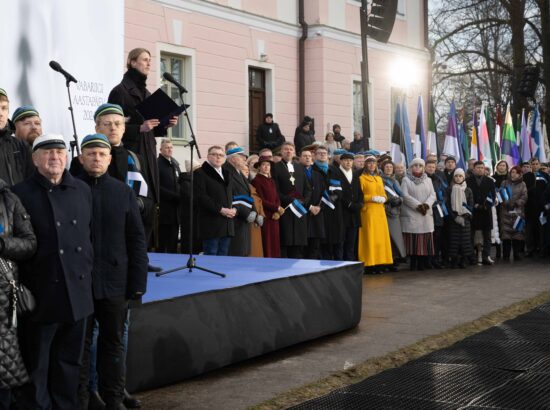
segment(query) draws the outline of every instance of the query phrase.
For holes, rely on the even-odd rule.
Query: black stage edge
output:
[[[299,343],[355,327],[361,319],[363,264],[357,263],[337,268],[277,279],[244,286],[201,293],[148,303],[137,309],[132,310],[127,365],[127,389],[132,392],[156,388],[175,383],[209,371]]]

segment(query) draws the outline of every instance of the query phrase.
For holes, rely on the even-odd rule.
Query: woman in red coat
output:
[[[264,222],[262,228],[262,238],[264,254],[265,257],[280,257],[279,217],[284,213],[284,209],[280,205],[280,201],[274,181],[271,177],[271,168],[273,163],[269,157],[260,157],[258,161],[254,166],[258,171],[256,177],[252,180],[252,184],[256,189],[257,193],[261,197],[265,214]]]

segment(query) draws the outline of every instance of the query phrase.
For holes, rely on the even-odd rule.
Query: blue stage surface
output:
[[[239,257],[197,255],[196,260],[196,265],[218,272],[226,274],[225,278],[197,269],[191,272],[186,268],[157,278],[154,273],[149,273],[147,291],[142,300],[145,303],[169,299],[198,293],[249,285],[254,283],[307,274],[357,264],[357,262],[327,261],[311,260]],[[160,266],[164,271],[186,265],[188,258],[187,254],[166,254],[150,253],[149,257],[151,265]]]
[[[176,383],[191,377],[299,343],[352,328],[360,322],[361,314],[363,264],[358,262],[207,256],[196,256],[196,264],[210,270],[226,274],[225,278],[196,269],[191,272],[186,268],[160,277],[150,274],[147,291],[143,299],[143,305],[131,311],[126,384],[130,391],[145,390]],[[176,254],[150,254],[150,264],[169,270],[187,265],[188,255]]]

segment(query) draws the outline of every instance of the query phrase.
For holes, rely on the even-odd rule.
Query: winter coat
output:
[[[252,202],[251,207],[241,204],[236,204],[231,206],[237,210],[237,215],[233,218],[234,226],[234,237],[231,242],[229,249],[229,256],[249,256],[251,247],[250,242],[250,224],[247,219],[252,211],[257,212]],[[232,181],[232,193],[233,199],[238,196],[242,196],[251,197],[250,187],[247,178],[231,164],[226,162],[223,167],[228,173]]]
[[[93,311],[92,277],[93,263],[93,250],[91,242],[92,198],[89,186],[82,181],[71,176],[69,172],[65,171],[59,184],[55,185],[36,171],[31,178],[13,187],[13,192],[19,196],[23,205],[29,213],[38,244],[36,254],[29,260],[21,264],[21,280],[33,293],[38,304],[30,319],[42,323],[73,323],[90,315]]]
[[[166,130],[156,128],[148,132],[140,132],[140,128],[143,123],[143,117],[134,107],[150,96],[150,92],[145,88],[145,78],[136,70],[130,69],[124,74],[122,82],[114,87],[111,91],[108,98],[109,103],[117,104],[121,106],[127,119],[125,130],[122,141],[126,148],[142,156],[144,160],[144,168],[149,185],[149,193],[151,198],[157,203],[159,202],[159,177],[157,161],[157,150],[155,137],[166,136]],[[143,84],[139,83],[143,80]]]
[[[434,232],[434,226],[432,207],[436,200],[436,196],[431,179],[424,173],[421,177],[415,177],[409,174],[404,177],[401,184],[401,189],[403,196],[403,204],[401,208],[401,217],[402,231],[405,233],[412,233],[417,234]],[[422,204],[427,204],[429,207],[425,216],[415,208]]]
[[[283,136],[281,132],[278,124],[274,122],[268,124],[265,122],[260,124],[256,132],[256,141],[259,147],[259,149],[268,148],[273,150],[281,145],[285,141],[285,137]]]
[[[30,147],[24,142],[12,136],[12,131],[8,125],[0,131],[0,177],[7,186],[12,186],[24,180],[34,172],[34,166],[32,160]]]
[[[309,171],[309,175],[306,169],[306,176],[312,192],[311,195],[310,204],[316,206],[321,206],[321,210],[316,216],[309,212],[307,217],[308,231],[308,238],[319,238],[324,239],[326,235],[324,214],[325,210],[321,203],[323,192],[328,189],[326,181],[320,170],[316,171],[314,166],[312,166]]]
[[[147,278],[147,266],[148,262],[145,235],[143,226],[134,192],[125,184],[111,177],[107,173],[97,178],[84,174],[80,178],[91,187],[93,206],[92,240],[94,251],[94,261],[92,286],[95,300],[122,297],[129,299],[136,293],[145,293]]]
[[[465,225],[458,224],[456,221],[458,214],[452,210],[451,196],[452,192],[452,187],[449,187],[446,196],[446,206],[449,214],[448,219],[448,237],[446,238],[448,245],[448,253],[451,258],[454,258],[460,256],[469,256],[473,254],[471,231],[471,215],[462,216]],[[464,194],[466,198],[466,203],[469,208],[473,209],[473,195],[470,188],[466,187]]]
[[[160,154],[157,161],[159,170],[160,196],[159,213],[159,224],[174,225],[180,225],[179,213],[179,209],[181,198],[179,181],[179,177],[181,173],[179,165],[175,159],[170,161]]]
[[[288,169],[286,162],[283,160],[274,164],[272,171],[272,176],[276,184],[281,202],[281,207],[286,208],[296,198],[307,210],[311,202],[311,197],[312,191],[305,174],[303,166],[297,163],[293,163],[294,169],[294,185],[291,181],[291,175]],[[279,220],[281,243],[282,246],[303,246],[307,245],[307,222],[308,214],[299,218],[288,208]]]
[[[314,143],[315,141],[315,137],[309,133],[304,132],[306,131],[302,131],[297,135],[295,136],[294,141],[296,153],[300,153],[302,149],[303,148]]]
[[[33,231],[29,216],[18,198],[7,189],[7,184],[0,179],[0,199],[4,206],[0,206],[0,223],[5,228],[0,237],[0,257],[12,262],[14,279],[18,280],[18,262],[30,258],[36,249],[36,238]],[[19,348],[17,329],[11,322],[12,310],[11,301],[13,290],[1,272],[0,275],[0,389],[10,389],[22,385],[28,381],[28,377]],[[2,214],[5,205],[6,216]]]
[[[494,181],[489,177],[483,176],[479,185],[475,176],[473,176],[466,179],[467,186],[472,190],[474,201],[474,208],[472,222],[472,230],[492,230],[492,213],[491,208],[494,204],[496,194]],[[488,199],[488,198],[493,199],[493,204]]]
[[[234,220],[220,214],[221,208],[232,208],[232,180],[227,170],[222,168],[223,179],[213,167],[208,162],[204,162],[201,167],[195,171],[194,178],[194,199],[196,203],[194,205],[198,211],[198,221],[200,228],[198,232],[200,239],[208,239],[234,236]]]
[[[515,181],[508,179],[502,183],[501,188],[510,188],[512,194],[510,199],[502,204],[500,216],[500,236],[501,240],[525,240],[525,233],[524,229],[517,229],[513,227],[518,217],[525,219],[525,208],[528,198],[527,188],[522,179]]]
[[[335,167],[335,176],[340,180],[342,188],[342,196],[341,196],[343,224],[345,228],[357,228],[361,226],[361,220],[360,213],[363,206],[363,193],[362,193],[359,179],[360,177],[355,173],[352,174],[351,184],[339,167]]]
[[[437,204],[441,207],[445,203],[448,192],[449,187],[445,178],[442,174],[437,172],[432,175],[428,175],[432,182],[436,196],[436,201],[433,206],[433,210],[434,224],[435,227],[443,227],[445,220],[445,216],[442,217],[441,214],[437,208]]]
[[[275,182],[270,178],[258,173],[252,181],[252,185],[254,186],[259,197],[261,198],[263,210],[265,215],[263,225],[261,229],[262,235],[263,252],[265,257],[280,257],[280,238],[279,221],[272,218],[280,206],[280,202]]]
[[[341,183],[337,176],[336,167],[331,165],[329,166],[327,174],[325,174],[314,164],[314,171],[320,173],[325,180],[326,189],[330,202],[334,205],[334,209],[324,202],[321,206],[323,210],[319,213],[323,215],[325,231],[325,237],[322,243],[334,245],[336,244],[343,243],[345,231],[343,221],[341,197],[342,197],[342,190]]]

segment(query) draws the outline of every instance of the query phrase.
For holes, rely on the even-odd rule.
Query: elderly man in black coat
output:
[[[288,207],[295,199],[304,207],[308,209],[311,203],[311,199],[312,191],[305,174],[304,167],[300,164],[293,161],[295,150],[294,144],[290,142],[284,142],[281,148],[282,160],[274,165],[272,173],[276,183],[282,207]],[[281,256],[285,257],[298,259],[303,257],[303,248],[308,244],[308,232],[307,215],[299,217],[289,210],[282,215],[280,221]]]
[[[194,180],[195,199],[198,207],[199,238],[203,240],[203,249],[205,255],[228,255],[231,239],[234,235],[234,221],[237,211],[233,206],[232,180],[228,171],[222,167],[225,162],[225,153],[221,146],[211,146],[208,151],[207,161],[202,164],[201,168],[195,171]]]
[[[361,220],[360,213],[363,206],[363,195],[359,180],[359,174],[355,173],[353,169],[354,155],[349,153],[343,153],[340,158],[340,163],[334,172],[336,178],[340,180],[342,189],[341,203],[342,207],[342,216],[344,232],[343,246],[343,259],[348,261],[357,260],[357,253],[356,248],[358,228],[361,226]]]
[[[86,319],[93,311],[92,277],[93,259],[93,250],[91,242],[92,196],[89,188],[84,182],[74,178],[65,170],[67,154],[65,142],[61,135],[44,135],[34,140],[32,157],[37,170],[31,177],[13,188],[30,215],[38,246],[36,254],[29,262],[22,265],[20,279],[33,293],[37,301],[37,307],[30,318],[21,323],[23,355],[32,381],[23,395],[23,408],[58,409],[78,409],[78,398],[77,394],[81,357]]]
[[[99,331],[97,353],[97,367],[99,378],[99,394],[105,402],[108,409],[122,408],[125,383],[124,365],[122,359],[124,351],[123,335],[129,299],[138,299],[145,293],[147,276],[147,257],[144,231],[135,195],[131,188],[122,182],[110,177],[107,171],[111,159],[109,139],[102,134],[91,134],[82,139],[82,155],[78,157],[85,171],[81,177],[92,189],[94,219],[92,229],[94,252],[93,285],[95,312],[88,322],[83,364],[81,369],[80,400],[81,408],[87,408],[89,396],[88,388],[89,374],[90,350],[94,320],[99,323]]]
[[[496,194],[494,182],[492,178],[485,176],[485,166],[482,160],[474,162],[474,175],[470,177],[466,180],[468,188],[472,190],[474,201],[474,207],[472,221],[472,236],[478,230],[482,231],[483,237],[482,265],[491,265],[495,262],[490,258],[491,242],[491,231],[493,227],[492,208],[495,204]]]
[[[160,188],[159,221],[159,248],[157,251],[163,253],[177,253],[178,235],[181,222],[179,209],[181,200],[181,196],[179,180],[181,173],[179,164],[173,157],[173,145],[170,139],[163,139],[161,142],[160,153],[158,157]]]

